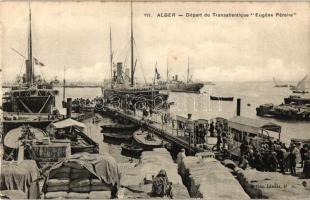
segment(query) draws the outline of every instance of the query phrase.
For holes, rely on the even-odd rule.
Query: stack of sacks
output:
[[[123,167],[122,175],[121,184],[124,187],[120,193],[119,198],[150,198],[149,194],[152,190],[152,176],[156,176],[161,168],[166,171],[169,181],[172,182],[172,191],[174,195],[174,198],[181,199],[188,199],[189,195],[185,186],[183,185],[181,177],[177,174],[177,164],[174,163],[169,152],[163,148],[158,149],[154,149],[153,151],[149,151],[143,152],[141,156],[140,163],[135,167],[131,165],[127,168]]]
[[[263,172],[252,169],[246,170],[237,169],[235,170],[238,179],[240,183],[251,198],[261,198],[284,199],[290,199],[294,198],[301,199],[307,199],[310,195],[310,191],[309,182],[308,180],[307,187],[302,186],[302,182],[306,180],[295,177],[286,175],[276,172]]]
[[[45,198],[50,199],[57,198],[65,198],[67,194],[67,192],[69,192],[70,177],[71,173],[71,168],[66,166],[61,166],[56,170],[51,170],[49,176],[49,178],[46,183],[45,187],[45,191],[46,193]]]
[[[43,187],[45,194],[45,198],[50,199],[56,198],[79,199],[96,198],[97,200],[99,196],[101,196],[110,198],[111,192],[113,185],[119,186],[120,182],[120,176],[116,162],[110,156],[106,155],[100,155],[86,154],[80,154],[74,155],[68,159],[60,162],[54,165],[51,169],[47,180]]]
[[[191,196],[196,198],[225,199],[249,199],[249,196],[245,193],[243,189],[238,182],[228,170],[218,161],[213,158],[208,158],[203,160],[196,157],[185,157],[180,166],[180,173],[186,183]]]
[[[177,171],[178,166],[177,165],[173,160],[169,152],[164,148],[157,148],[152,151],[146,151],[142,153],[141,158],[141,162],[139,166],[140,168],[140,175],[142,179],[147,179],[147,181],[151,181],[153,176],[155,177],[158,173],[160,169],[164,169],[166,171],[169,181],[173,183],[174,184],[182,184],[182,180]]]

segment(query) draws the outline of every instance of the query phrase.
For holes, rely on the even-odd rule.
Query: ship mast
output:
[[[168,65],[168,57],[167,59],[167,63],[166,63],[167,65],[166,70],[167,82],[168,84],[169,78],[169,72],[168,68],[169,70]]]
[[[188,63],[187,76],[187,84],[189,81],[189,56],[188,58]]]
[[[66,66],[64,66],[64,73],[63,86],[63,102],[65,102],[65,98],[66,94],[65,94],[66,80],[66,75],[65,77],[66,73]]]
[[[32,45],[32,38],[31,21],[31,11],[30,0],[29,1],[29,27],[28,44],[28,59],[26,61],[26,77],[27,83],[32,85],[34,81],[33,82],[34,76],[33,62]]]
[[[110,63],[111,77],[111,82],[112,84],[113,74],[113,65],[112,67],[113,63],[113,59],[112,46],[112,38],[111,29],[111,25],[110,27]]]
[[[134,84],[134,59],[133,44],[133,17],[132,4],[132,0],[131,2],[131,40],[130,38],[131,42],[131,84],[132,88]]]

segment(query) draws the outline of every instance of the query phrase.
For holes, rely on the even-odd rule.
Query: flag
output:
[[[160,79],[160,75],[157,69],[157,67],[155,67],[155,75],[156,79]]]
[[[41,62],[36,58],[34,58],[34,62],[37,66],[38,65],[42,67],[46,65],[45,64]]]

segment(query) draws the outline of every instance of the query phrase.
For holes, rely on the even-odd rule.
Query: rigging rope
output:
[[[142,72],[145,84],[147,84],[145,75],[144,70],[142,64],[140,60],[141,60],[139,56],[139,54],[135,40],[134,38],[133,42],[134,40],[134,45],[136,52],[137,56],[136,56],[138,61],[140,64],[140,65]]]
[[[35,25],[32,21],[32,28],[33,26],[32,31],[32,36],[33,40],[32,38],[32,43],[34,43],[34,41],[38,41],[36,36],[35,31],[36,30],[34,26]],[[41,76],[43,80],[44,83],[46,81],[43,73],[42,70],[41,66],[39,66]],[[32,45],[33,55],[37,55],[37,52],[35,47],[34,49],[34,45]],[[36,56],[33,56],[33,60],[37,59],[38,61],[39,59],[36,58],[39,56],[34,57]],[[35,60],[33,63],[33,68],[35,68]],[[34,76],[33,78],[35,78]],[[35,74],[34,75],[35,77]]]
[[[25,62],[25,59],[22,59],[20,66],[20,70],[19,75],[22,79],[23,78],[22,75],[22,70],[24,66]],[[26,51],[24,54],[25,55],[27,53],[27,47],[25,51]]]

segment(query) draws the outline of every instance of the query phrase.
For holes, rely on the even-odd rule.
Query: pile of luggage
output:
[[[70,158],[58,163],[53,166],[49,172],[48,177],[43,186],[44,198],[49,199],[57,198],[78,199],[105,199],[113,197],[117,192],[120,182],[120,175],[116,161],[110,155],[97,155],[84,153],[71,156]]]

